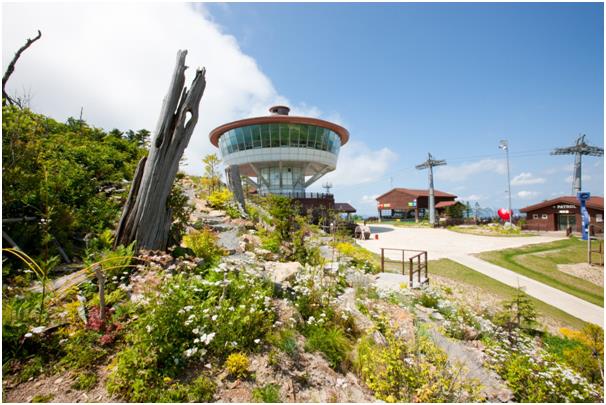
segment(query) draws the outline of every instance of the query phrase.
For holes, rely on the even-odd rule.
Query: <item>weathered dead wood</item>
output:
[[[186,65],[185,67],[186,50],[180,50],[177,54],[177,61],[167,95],[164,100],[156,131],[152,140],[148,156],[140,161],[134,178],[129,196],[117,229],[115,245],[127,245],[136,240],[137,249],[165,250],[172,218],[167,202],[178,168],[181,157],[188,144],[199,116],[199,104],[206,85],[205,69],[198,69],[189,91],[184,86]]]
[[[106,282],[105,276],[102,271],[101,265],[96,265],[94,269],[95,275],[97,279],[98,283],[99,293],[99,316],[102,321],[105,321],[106,316],[105,315],[106,311],[105,300],[105,280]]]
[[[16,63],[23,52],[28,48],[36,41],[41,38],[41,32],[39,29],[36,37],[32,39],[27,39],[26,43],[19,49],[9,64],[5,73],[2,79],[2,88],[3,106],[7,103],[11,104],[15,104],[15,101],[9,97],[5,90],[6,83],[14,71]]]

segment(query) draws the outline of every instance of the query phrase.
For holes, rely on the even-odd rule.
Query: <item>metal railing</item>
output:
[[[332,199],[334,198],[333,194],[308,192],[298,192],[278,193],[274,193],[262,192],[258,194],[261,196],[266,196],[272,194],[280,195],[296,199]]]
[[[592,236],[592,231],[595,227],[595,224],[590,224],[587,231],[588,235],[587,242],[588,242],[587,246],[588,262],[592,266],[593,253],[597,253],[599,258],[599,265],[603,266],[604,264],[603,240]],[[597,249],[594,250],[592,241],[597,241]]]
[[[408,266],[409,287],[413,286],[414,279],[416,274],[418,285],[429,282],[428,275],[428,256],[427,251],[419,250],[402,249],[392,248],[381,248],[381,271],[385,272],[385,265],[386,261],[397,263],[401,263],[402,275],[406,275],[406,271]],[[401,252],[402,261],[386,259],[385,251],[397,251]],[[415,253],[407,258],[406,257],[406,252]],[[422,274],[424,270],[425,276],[422,281]]]

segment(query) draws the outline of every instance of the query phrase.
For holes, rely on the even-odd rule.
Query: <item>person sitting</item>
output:
[[[362,239],[363,231],[362,232],[362,227],[359,225],[357,225],[354,231],[354,238],[357,239]]]

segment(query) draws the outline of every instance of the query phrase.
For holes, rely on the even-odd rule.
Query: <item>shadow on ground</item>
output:
[[[384,227],[378,226],[370,226],[370,229],[371,233],[381,233],[392,232],[393,230],[393,228]]]

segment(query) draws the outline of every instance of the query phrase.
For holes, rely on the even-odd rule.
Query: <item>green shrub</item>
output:
[[[257,234],[261,240],[261,248],[265,249],[274,253],[279,253],[281,245],[281,241],[280,236],[276,233],[272,233],[268,232],[263,229],[260,229]]]
[[[217,244],[218,238],[217,234],[208,228],[206,228],[199,231],[194,231],[188,234],[183,237],[183,243],[186,247],[191,249],[197,257],[203,259],[204,263],[203,267],[208,268],[217,264],[220,259],[224,254],[224,250]]]
[[[43,374],[47,366],[44,358],[40,355],[36,355],[26,361],[19,373],[17,379],[18,382],[24,382],[29,380],[39,375]]]
[[[256,402],[273,403],[277,403],[282,402],[280,396],[280,387],[276,384],[266,384],[265,386],[261,387],[254,388],[252,392],[253,398]]]
[[[3,363],[14,357],[27,356],[27,351],[24,351],[20,341],[23,337],[31,328],[37,326],[39,321],[39,305],[41,294],[33,293],[28,293],[21,296],[16,296],[8,298],[3,297],[2,308],[2,355]]]
[[[185,193],[183,188],[177,180],[173,185],[171,192],[168,198],[167,205],[171,209],[172,221],[168,238],[168,246],[180,245],[182,239],[185,234],[190,221],[190,214],[194,211],[194,207],[189,202],[189,198]]]
[[[420,296],[418,299],[420,304],[424,307],[438,309],[439,297],[435,295],[428,292],[424,291]]]
[[[229,374],[237,378],[245,378],[248,374],[250,365],[248,357],[243,353],[231,353],[228,357],[225,363],[225,367]]]
[[[226,205],[224,209],[229,217],[233,219],[236,218],[241,218],[241,214],[240,212],[234,205],[230,204],[228,205]]]
[[[314,326],[307,329],[305,333],[307,340],[306,339],[305,349],[312,352],[318,351],[324,354],[329,364],[333,369],[346,370],[346,362],[348,354],[351,349],[351,345],[341,329],[332,326],[326,327],[318,326]]]
[[[31,400],[32,403],[46,403],[51,401],[54,397],[54,395],[52,394],[36,394]]]
[[[524,329],[531,329],[536,323],[537,314],[533,301],[519,288],[518,288],[514,297],[510,300],[503,303],[503,309],[495,315],[494,320],[495,323],[510,332],[515,329],[523,328]]]
[[[295,356],[297,353],[297,349],[296,332],[291,329],[281,329],[270,336],[269,339],[270,343],[271,343],[286,353],[290,356]]]
[[[190,364],[205,364],[211,357],[222,358],[231,352],[257,349],[259,343],[271,329],[275,318],[270,299],[273,287],[270,283],[254,275],[239,271],[230,271],[222,265],[217,269],[210,269],[203,275],[180,272],[173,276],[162,287],[158,296],[150,295],[148,304],[142,309],[139,319],[130,326],[131,331],[126,335],[128,346],[118,353],[111,368],[107,387],[109,392],[122,395],[126,400],[134,402],[157,401],[158,389],[164,386],[164,377],[175,378]]]
[[[100,333],[87,329],[82,328],[75,331],[72,336],[69,336],[63,347],[64,355],[58,363],[59,367],[74,370],[92,370],[107,354],[107,349],[103,348],[99,343]]]
[[[233,198],[233,194],[226,187],[220,190],[214,191],[209,195],[208,200],[209,205],[214,208],[219,209],[225,209],[227,205],[231,202]]]
[[[361,269],[368,273],[377,273],[381,270],[376,263],[376,259],[371,252],[357,245],[346,242],[337,242],[334,246],[342,255],[350,257],[352,261],[352,265]]]
[[[557,362],[557,358],[539,348],[533,346],[534,339],[516,331],[502,331],[492,339],[484,339],[485,351],[489,356],[489,360],[486,364],[500,375],[514,394],[515,400],[519,402],[602,402],[603,393],[599,392],[601,385],[593,385],[584,377],[563,364]]]
[[[89,126],[86,122],[70,118],[65,124],[40,114],[36,114],[26,108],[22,109],[15,106],[3,106],[2,119],[2,177],[3,181],[2,210],[5,218],[20,218],[26,216],[42,217],[45,212],[50,214],[48,223],[30,222],[6,224],[5,229],[23,250],[37,255],[42,252],[44,227],[48,225],[48,230],[71,257],[79,252],[73,241],[91,233],[95,234],[113,225],[118,218],[126,192],[123,187],[123,179],[131,179],[138,161],[146,152],[142,142],[149,132],[143,130],[125,134],[118,131],[107,133],[100,129]],[[52,254],[58,254],[51,245]]]
[[[447,356],[431,342],[428,337],[420,336],[416,341],[415,346],[410,346],[406,341],[396,338],[391,330],[387,330],[385,336],[388,342],[387,346],[377,345],[370,336],[363,338],[357,349],[356,371],[378,399],[389,402],[473,402],[478,400],[479,384],[464,379],[457,370],[448,363]]]
[[[98,381],[97,375],[93,373],[83,373],[79,374],[75,381],[71,386],[73,388],[79,390],[88,391],[96,385]]]
[[[205,403],[212,402],[216,386],[212,380],[204,376],[200,376],[188,384],[183,384],[178,382],[173,384],[166,388],[158,389],[157,402],[182,402]]]

